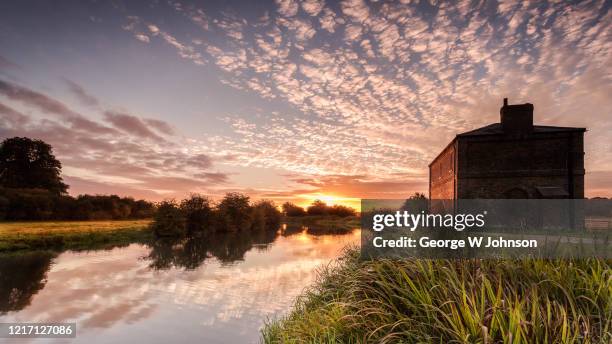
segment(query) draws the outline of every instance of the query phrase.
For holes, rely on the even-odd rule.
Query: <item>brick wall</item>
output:
[[[463,137],[458,140],[457,198],[505,198],[509,195],[524,195],[529,198],[540,198],[536,188],[546,186],[559,187],[567,191],[574,198],[584,198],[584,167],[583,134],[579,132],[562,132],[518,137],[509,137],[504,135],[483,137]]]
[[[455,193],[455,185],[456,143],[453,142],[438,156],[430,166],[430,199],[454,199]]]

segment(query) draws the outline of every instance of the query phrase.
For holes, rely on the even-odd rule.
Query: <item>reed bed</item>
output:
[[[292,312],[283,318],[268,322],[262,330],[262,342],[267,343],[612,343],[612,276],[609,261],[597,259],[571,260],[390,260],[359,261],[357,250],[350,249],[337,261],[320,270],[318,281],[299,297]]]

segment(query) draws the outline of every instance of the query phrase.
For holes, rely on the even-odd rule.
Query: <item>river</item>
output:
[[[358,229],[342,235],[317,235],[305,228],[287,230],[286,226],[278,231],[251,235],[246,233],[224,234],[197,240],[161,241],[151,244],[134,244],[102,250],[57,253],[29,252],[0,256],[0,322],[77,322],[76,339],[30,340],[30,342],[111,343],[250,343],[259,341],[259,332],[266,320],[286,314],[299,294],[314,281],[317,269],[335,259],[346,245],[359,244],[360,234]],[[23,339],[13,339],[18,343],[28,342]]]

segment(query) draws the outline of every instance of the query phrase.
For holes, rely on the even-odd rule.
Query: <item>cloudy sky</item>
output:
[[[305,202],[317,197],[337,197],[337,202],[350,203],[360,198],[402,198],[414,192],[427,192],[427,165],[457,133],[498,121],[503,96],[513,103],[534,103],[536,124],[586,127],[586,196],[612,196],[612,36],[612,10],[610,1],[564,2],[527,2],[464,1],[459,3],[418,1],[387,2],[366,0],[324,1],[204,1],[195,3],[176,1],[4,1],[0,3],[0,137],[27,136],[48,141],[62,162],[64,177],[72,193],[117,193],[156,200],[199,192],[217,197],[228,191],[245,191],[254,197]]]

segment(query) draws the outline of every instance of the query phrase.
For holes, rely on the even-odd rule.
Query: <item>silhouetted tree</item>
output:
[[[252,219],[251,209],[248,196],[238,193],[227,193],[217,207],[218,215],[220,222],[220,224],[225,230],[234,231],[250,228]]]
[[[159,205],[156,213],[154,217],[154,221],[152,225],[152,228],[157,237],[179,237],[186,234],[185,219],[184,214],[174,201],[162,201]]]
[[[290,202],[285,202],[282,206],[282,211],[285,216],[292,217],[306,216],[306,211],[301,207],[294,204]]]
[[[36,189],[43,189],[58,194],[66,193],[68,186],[64,184],[60,175],[61,171],[61,164],[55,157],[52,152],[52,147],[48,144],[40,140],[34,140],[24,137],[15,137],[4,140],[0,145],[0,185],[7,188]]]
[[[327,213],[328,207],[326,203],[320,200],[315,200],[307,209],[308,216],[309,215],[326,215]]]
[[[260,200],[253,205],[252,210],[252,227],[256,229],[271,229],[275,230],[279,227],[281,220],[282,215],[274,203],[274,202],[267,200]]]
[[[407,199],[405,201],[401,209],[416,213],[423,211],[428,212],[428,198],[422,193],[416,192]]]
[[[183,200],[180,205],[180,208],[184,215],[186,220],[186,228],[189,233],[201,232],[204,231],[212,226],[213,214],[209,199],[198,194],[193,194],[188,198]]]
[[[339,205],[333,205],[333,206],[327,208],[327,214],[342,217],[354,216],[356,215],[356,211],[352,208],[347,206]]]

